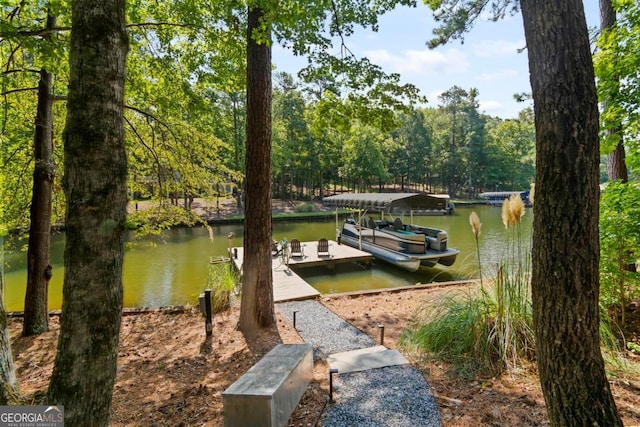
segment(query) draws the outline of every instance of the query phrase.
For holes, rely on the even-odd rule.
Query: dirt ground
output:
[[[267,334],[258,340],[248,340],[236,329],[239,309],[236,305],[232,310],[215,316],[212,340],[206,340],[204,317],[193,308],[176,308],[124,315],[122,321],[117,378],[115,387],[111,420],[111,426],[223,426],[222,392],[254,364],[278,342],[297,343],[302,341],[292,326],[277,312],[278,333]],[[444,426],[548,426],[543,397],[533,368],[495,378],[479,378],[465,380],[457,376],[446,363],[423,360],[416,355],[405,354],[422,372],[435,392]],[[320,301],[343,318],[378,340],[380,323],[385,325],[385,346],[395,348],[399,335],[418,308],[445,292],[455,291],[456,287],[437,287],[359,296],[323,297]],[[52,316],[51,331],[38,337],[20,338],[21,318],[11,319],[12,345],[22,394],[34,402],[46,389],[52,369],[58,332],[58,316]],[[307,426],[322,425],[322,413],[328,397],[328,368],[323,362],[316,362],[315,377],[289,421],[289,426]],[[626,426],[640,425],[640,378],[612,380],[612,389]]]
[[[222,392],[243,374],[277,343],[298,343],[302,341],[290,324],[276,311],[277,332],[263,334],[257,339],[245,336],[236,329],[240,308],[236,305],[230,311],[215,315],[212,339],[206,339],[204,317],[196,310],[189,307],[123,314],[118,359],[117,382],[114,389],[111,426],[223,426]],[[413,354],[404,354],[421,371],[434,391],[439,406],[443,425],[452,427],[481,426],[548,426],[544,402],[534,367],[492,378],[462,379],[446,362],[435,362]],[[379,339],[379,324],[385,324],[385,346],[395,348],[400,334],[421,305],[432,303],[441,293],[459,291],[459,285],[355,296],[324,297],[319,300],[337,314],[374,338]],[[51,330],[41,336],[25,338],[19,337],[22,327],[20,318],[12,318],[10,324],[13,351],[21,392],[27,402],[37,402],[46,390],[53,366],[59,328],[57,316],[51,316]],[[328,367],[322,362],[315,362],[315,377],[289,421],[289,426],[307,426],[322,425],[322,416],[328,397]],[[640,426],[640,377],[611,379],[611,388],[626,426]],[[292,212],[296,206],[286,201],[274,201],[274,212]],[[232,199],[221,203],[221,216],[236,213]],[[211,214],[211,206],[196,199],[193,206]]]

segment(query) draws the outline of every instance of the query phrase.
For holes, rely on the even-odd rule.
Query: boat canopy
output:
[[[349,193],[340,195],[331,196],[323,198],[323,203],[328,206],[348,208],[370,209],[383,211],[395,208],[410,210],[445,210],[449,208],[449,195],[445,194],[403,193]]]
[[[522,197],[528,197],[529,193],[528,189],[521,191],[509,191],[487,192],[479,193],[479,197],[487,199],[499,199],[503,200],[508,198],[513,195],[519,195]]]
[[[509,191],[487,192],[480,193],[479,197],[486,199],[488,204],[495,205],[502,205],[505,199],[509,199],[513,195],[520,195],[522,201],[524,202],[525,206],[530,207],[532,204],[529,198],[530,190],[524,190],[522,191]]]

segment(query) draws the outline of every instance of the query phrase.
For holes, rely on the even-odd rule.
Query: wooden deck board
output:
[[[292,268],[300,268],[324,265],[331,269],[336,263],[357,262],[370,262],[372,258],[371,254],[344,245],[340,245],[333,241],[329,241],[329,256],[318,256],[317,249],[317,242],[302,242],[304,257],[289,258],[288,266],[282,262],[282,258],[278,256],[272,258],[273,280],[274,302],[278,302],[316,298],[321,294],[296,273]],[[233,256],[232,258],[238,270],[242,271],[244,252],[244,247],[233,247],[232,254],[237,250],[237,257]]]

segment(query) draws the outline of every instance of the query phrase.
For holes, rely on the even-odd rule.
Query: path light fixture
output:
[[[205,326],[206,336],[208,337],[212,336],[213,325],[212,322],[212,308],[211,297],[212,293],[211,289],[205,289],[203,293],[199,294],[199,309],[205,318]]]
[[[333,396],[333,374],[337,374],[339,369],[335,368],[331,368],[329,371],[329,401],[330,403],[334,403]]]
[[[384,330],[385,326],[383,324],[379,324],[378,327],[380,331],[380,345],[384,345]]]

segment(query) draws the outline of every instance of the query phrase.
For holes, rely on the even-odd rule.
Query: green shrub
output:
[[[429,309],[424,308],[401,337],[400,345],[409,350],[417,350],[430,353],[436,358],[449,361],[466,371],[473,372],[479,370],[494,373],[517,368],[521,359],[530,361],[534,359],[535,351],[535,342],[529,298],[521,293],[517,294],[508,290],[509,284],[496,280],[490,286],[481,288],[476,292],[447,296],[431,304]],[[518,302],[513,298],[524,298]]]
[[[232,304],[238,280],[237,274],[228,263],[209,263],[207,286],[212,292],[212,312],[215,314],[229,309]]]
[[[635,184],[626,184],[619,182],[610,182],[601,194],[600,213],[600,279],[601,283],[600,296],[601,305],[607,308],[617,306],[621,315],[620,319],[622,328],[625,328],[625,312],[627,303],[633,299],[640,297],[640,274],[629,269],[640,257],[640,208],[637,203],[640,198],[640,188]]]
[[[298,205],[297,205],[295,209],[297,213],[309,213],[314,211],[315,210],[315,206],[311,203],[304,203],[306,204]]]

